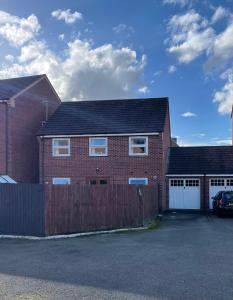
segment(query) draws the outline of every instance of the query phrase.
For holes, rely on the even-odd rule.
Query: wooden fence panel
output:
[[[135,227],[143,225],[145,220],[153,218],[158,212],[158,189],[154,186],[147,186],[139,187],[131,185],[112,185],[102,186],[80,185],[69,185],[65,186],[51,185],[46,185],[45,190],[45,222],[46,234],[61,234],[99,230],[103,230],[128,227]]]

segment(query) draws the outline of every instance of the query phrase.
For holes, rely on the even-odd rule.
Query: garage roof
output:
[[[110,134],[133,133],[148,133],[163,132],[166,118],[168,111],[168,98],[151,98],[147,99],[135,99],[113,100],[80,101],[67,102],[63,102],[52,116],[40,130],[38,135],[74,135],[97,134]]]
[[[206,146],[202,147],[180,147],[170,148],[169,161],[168,166],[167,175],[193,175],[198,174],[202,175],[207,174],[233,174],[233,146]]]

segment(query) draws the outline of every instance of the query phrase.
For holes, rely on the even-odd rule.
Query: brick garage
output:
[[[199,208],[203,210],[211,209],[212,200],[211,197],[221,190],[233,190],[233,146],[207,146],[205,147],[185,147],[171,148],[169,155],[169,164],[166,177],[167,195],[167,207],[172,208],[170,209],[182,208],[182,200],[183,202],[183,208],[189,208],[192,196],[196,199],[196,205],[199,200]],[[192,180],[199,180],[199,186],[189,187],[185,184]],[[190,195],[185,189],[191,189]],[[175,203],[178,207],[173,207]]]

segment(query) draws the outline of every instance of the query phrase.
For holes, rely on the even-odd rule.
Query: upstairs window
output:
[[[143,156],[148,155],[148,137],[129,137],[129,155],[132,156]]]
[[[58,138],[60,139],[53,139],[53,156],[70,156],[70,139],[62,138]]]
[[[89,156],[106,156],[108,155],[108,151],[107,138],[90,138],[89,141]]]

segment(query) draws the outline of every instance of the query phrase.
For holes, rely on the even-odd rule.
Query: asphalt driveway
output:
[[[43,241],[0,240],[0,299],[123,299],[233,299],[233,218],[216,219],[216,217],[199,214],[183,213],[165,215],[160,229],[153,231],[105,235],[71,239]]]

